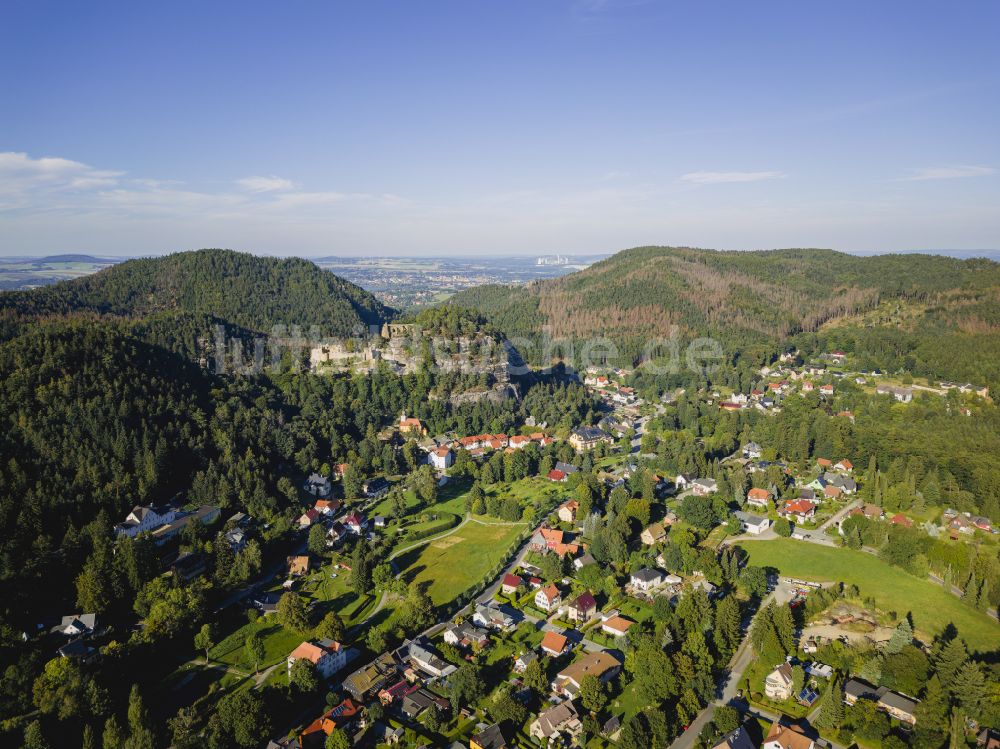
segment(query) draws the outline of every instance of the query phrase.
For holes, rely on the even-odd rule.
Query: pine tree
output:
[[[949,749],[966,749],[967,744],[965,738],[964,718],[960,713],[956,707],[952,712],[949,734]]]
[[[959,671],[968,659],[967,650],[964,641],[956,637],[945,645],[935,663],[936,672],[942,684],[949,693],[953,693],[953,683]]]
[[[980,706],[986,695],[986,679],[979,664],[973,661],[967,661],[958,671],[953,682],[952,692],[956,700],[961,707],[964,713],[974,717],[978,717]]]
[[[740,621],[740,610],[739,605],[734,596],[730,595],[721,600],[716,609],[716,626],[713,633],[715,645],[725,661],[735,652],[741,638]]]
[[[775,632],[781,644],[784,654],[789,654],[795,650],[795,627],[790,608],[783,606],[774,608],[774,615],[773,619]]]
[[[817,726],[830,729],[837,728],[844,722],[844,704],[841,696],[842,680],[836,675],[830,682],[816,722]]]
[[[113,714],[105,723],[102,736],[102,749],[122,749],[124,742],[124,738],[123,731],[117,718]]]
[[[979,586],[974,572],[972,573],[969,578],[964,589],[962,599],[966,603],[971,606],[975,606],[978,598]]]
[[[913,634],[911,625],[907,617],[904,617],[899,623],[896,628],[886,647],[887,654],[896,654],[901,652],[905,646],[911,644],[913,639]]]
[[[976,604],[977,609],[984,612],[989,608],[990,600],[990,582],[989,578],[984,578],[977,597]]]
[[[133,684],[130,694],[127,714],[129,727],[129,736],[125,743],[125,749],[154,749],[155,743],[154,736],[150,725],[148,712],[143,701],[137,684]]]
[[[917,724],[923,727],[943,731],[947,728],[948,720],[948,699],[937,675],[934,675],[929,679],[922,698],[916,709]]]

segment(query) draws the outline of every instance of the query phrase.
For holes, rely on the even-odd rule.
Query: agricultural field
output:
[[[814,581],[840,581],[857,586],[863,596],[874,598],[879,609],[903,615],[910,612],[918,632],[926,638],[939,633],[949,624],[953,624],[973,651],[993,650],[1000,635],[1000,625],[986,615],[969,607],[937,585],[927,580],[921,580],[866,553],[849,549],[829,547],[788,539],[777,539],[768,541],[741,541],[740,545],[750,554],[750,564],[775,568],[785,575]]]

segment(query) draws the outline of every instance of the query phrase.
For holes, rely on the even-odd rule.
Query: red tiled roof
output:
[[[541,648],[556,653],[562,653],[566,646],[567,640],[566,636],[552,631],[547,631],[544,636],[540,644]]]

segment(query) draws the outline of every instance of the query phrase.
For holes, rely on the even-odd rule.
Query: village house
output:
[[[552,657],[558,657],[562,655],[566,652],[568,640],[566,636],[553,631],[546,631],[541,641],[540,646],[541,650],[546,654]]]
[[[454,461],[454,454],[448,447],[440,447],[429,453],[429,462],[437,471],[443,471],[450,467]]]
[[[204,554],[197,552],[193,552],[185,551],[178,554],[169,565],[170,572],[180,583],[186,583],[203,574],[207,571],[207,560]]]
[[[320,513],[315,508],[310,508],[298,517],[298,524],[300,528],[308,528],[320,521],[321,517]]]
[[[531,443],[531,438],[523,435],[514,435],[509,438],[508,443],[509,447],[513,449],[522,449]]]
[[[473,619],[475,623],[481,626],[502,631],[510,629],[515,625],[515,620],[513,616],[505,611],[498,605],[492,601],[486,604],[477,604]]]
[[[568,440],[569,444],[578,452],[594,449],[600,444],[608,444],[613,441],[612,437],[601,429],[596,427],[588,426],[573,429]]]
[[[401,415],[398,426],[400,434],[414,434],[419,436],[423,436],[427,434],[427,430],[419,419],[415,418],[407,418],[405,412]]]
[[[621,616],[616,615],[602,621],[601,628],[603,633],[607,634],[614,637],[624,637],[634,622]]]
[[[545,612],[550,613],[556,609],[561,602],[561,594],[558,588],[554,584],[550,584],[537,591],[534,599],[534,603],[536,607]]]
[[[528,650],[521,654],[515,659],[513,668],[514,668],[515,673],[523,674],[531,663],[537,660],[538,656],[536,652],[532,650]]]
[[[372,662],[356,670],[343,679],[343,685],[355,699],[362,701],[371,695],[375,694],[398,676],[399,665],[393,653],[389,652],[380,655]]]
[[[332,485],[330,479],[317,473],[311,473],[304,483],[303,488],[309,494],[319,498],[328,498],[332,491]]]
[[[850,513],[852,515],[862,515],[870,520],[879,520],[883,519],[885,514],[882,508],[873,504],[867,503],[858,508],[854,508]]]
[[[621,662],[609,652],[603,651],[594,653],[587,653],[558,673],[552,684],[553,692],[571,699],[577,695],[582,680],[585,676],[592,675],[602,682],[607,682],[616,676],[621,670]]]
[[[157,506],[149,505],[145,506],[137,505],[132,509],[123,522],[115,526],[114,530],[117,535],[123,535],[134,538],[141,533],[154,531],[164,525],[174,522],[180,511],[178,507],[167,505]]]
[[[777,721],[772,724],[771,728],[762,745],[761,749],[814,749],[815,743],[804,734],[799,726],[782,726]]]
[[[315,503],[313,508],[324,517],[332,517],[342,507],[343,503],[340,499],[318,499]]]
[[[821,485],[825,487],[832,486],[839,488],[845,494],[854,494],[857,490],[857,482],[851,477],[827,471],[818,480]]]
[[[770,520],[766,517],[751,514],[740,511],[736,511],[734,515],[740,523],[742,531],[754,535],[759,535],[765,531],[770,527]]]
[[[509,745],[501,729],[501,725],[498,723],[489,726],[475,734],[470,740],[469,749],[506,749]]]
[[[765,677],[764,686],[765,693],[768,698],[780,702],[788,699],[792,696],[793,680],[792,669],[789,663],[785,662],[776,668]]]
[[[648,568],[644,568],[632,573],[630,577],[630,584],[637,590],[647,592],[665,583],[663,573],[658,570]]]
[[[688,489],[696,478],[695,474],[677,474],[674,481],[677,491],[682,491]]]
[[[579,504],[576,500],[568,500],[557,509],[557,514],[561,522],[572,523],[576,521]]]
[[[280,600],[281,595],[276,591],[257,593],[253,598],[252,602],[255,608],[263,615],[276,614],[278,601]]]
[[[351,533],[355,535],[361,535],[367,527],[368,521],[364,514],[360,512],[353,512],[344,517],[342,522],[346,529]]]
[[[913,397],[913,392],[912,388],[892,386],[892,385],[881,384],[876,386],[876,394],[883,395],[891,395],[897,402],[908,403],[912,401]]]
[[[544,742],[559,744],[561,738],[565,738],[566,743],[573,743],[582,732],[583,726],[572,700],[566,700],[540,713],[538,717],[531,723],[529,730],[530,736]]]
[[[298,746],[302,749],[322,749],[328,737],[337,730],[348,731],[357,723],[361,716],[361,706],[357,704],[348,698],[325,713],[303,729],[298,739]]]
[[[588,552],[585,553],[574,559],[573,564],[574,569],[578,571],[584,567],[591,564],[596,564],[596,559]]]
[[[487,633],[470,623],[466,622],[461,624],[455,625],[445,630],[443,637],[444,642],[451,645],[463,647],[474,647],[481,648],[488,644],[489,638]]]
[[[812,519],[815,515],[816,505],[810,500],[799,500],[787,501],[777,512],[788,519],[794,520],[799,523],[803,523]]]
[[[434,677],[444,677],[454,672],[456,667],[444,660],[422,640],[416,640],[409,643],[408,648],[408,657],[413,666],[428,675]]]
[[[902,513],[897,513],[890,519],[890,523],[897,526],[908,528],[912,528],[914,524],[912,520]]]
[[[916,723],[915,711],[919,701],[884,687],[876,687],[860,679],[853,678],[846,681],[843,688],[844,700],[845,704],[852,705],[859,699],[868,699],[876,702],[878,709],[888,714],[895,719],[911,724]]]
[[[60,623],[54,627],[52,631],[73,637],[92,634],[96,628],[97,617],[95,613],[63,615]]]
[[[759,459],[762,455],[762,448],[757,442],[749,442],[742,447],[742,454],[744,458],[754,460]]]
[[[341,521],[336,521],[331,524],[327,530],[326,538],[327,546],[332,547],[338,544],[347,536],[348,531]]]
[[[597,604],[593,595],[589,592],[585,592],[566,606],[567,615],[569,620],[578,623],[585,623],[595,616],[597,612]]]
[[[377,477],[362,482],[362,492],[366,498],[377,498],[386,495],[391,487],[388,481],[382,477]]]
[[[747,492],[746,503],[749,505],[766,511],[768,507],[768,502],[771,497],[770,491],[762,488],[752,488]]]
[[[641,542],[648,546],[654,545],[665,540],[667,536],[667,530],[662,522],[658,522],[650,525],[641,532],[640,537]]]
[[[520,576],[510,573],[506,573],[502,579],[501,590],[506,595],[510,595],[516,593],[523,586],[524,582]]]
[[[698,478],[693,481],[691,485],[691,489],[694,495],[699,496],[706,496],[717,491],[717,482],[715,479],[707,478]]]
[[[288,673],[291,674],[293,664],[298,660],[302,659],[311,663],[315,669],[316,673],[324,679],[328,679],[341,670],[347,663],[346,649],[338,642],[326,638],[316,641],[304,641],[291,652],[287,659],[287,665]]]
[[[757,749],[745,726],[741,726],[722,737],[711,749]]]

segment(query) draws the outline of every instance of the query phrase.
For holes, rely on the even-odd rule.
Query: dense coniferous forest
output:
[[[761,252],[722,252],[688,248],[642,247],[623,251],[580,272],[520,287],[482,286],[458,293],[451,302],[476,309],[512,338],[525,338],[536,345],[523,347],[522,354],[533,364],[543,363],[540,338],[544,327],[550,337],[576,340],[578,348],[588,337],[607,336],[619,347],[622,365],[634,364],[643,357],[650,337],[668,337],[675,329],[682,341],[707,334],[717,338],[730,356],[751,350],[781,350],[791,336],[805,335],[807,339],[847,346],[876,358],[886,349],[897,363],[912,359],[942,377],[1000,381],[998,311],[1000,265],[986,260],[964,260],[932,255],[888,255],[860,257],[827,250],[785,250]],[[919,313],[897,320],[891,313],[873,323],[874,313],[895,302]]]
[[[27,291],[6,293],[0,297],[0,311],[8,331],[20,319],[82,311],[126,317],[143,317],[154,313],[176,311],[212,316],[251,330],[270,333],[275,325],[299,326],[305,334],[310,326],[317,326],[320,336],[351,336],[371,325],[380,325],[393,314],[369,293],[306,260],[295,258],[277,259],[224,250],[209,249],[124,262],[87,277]]]

